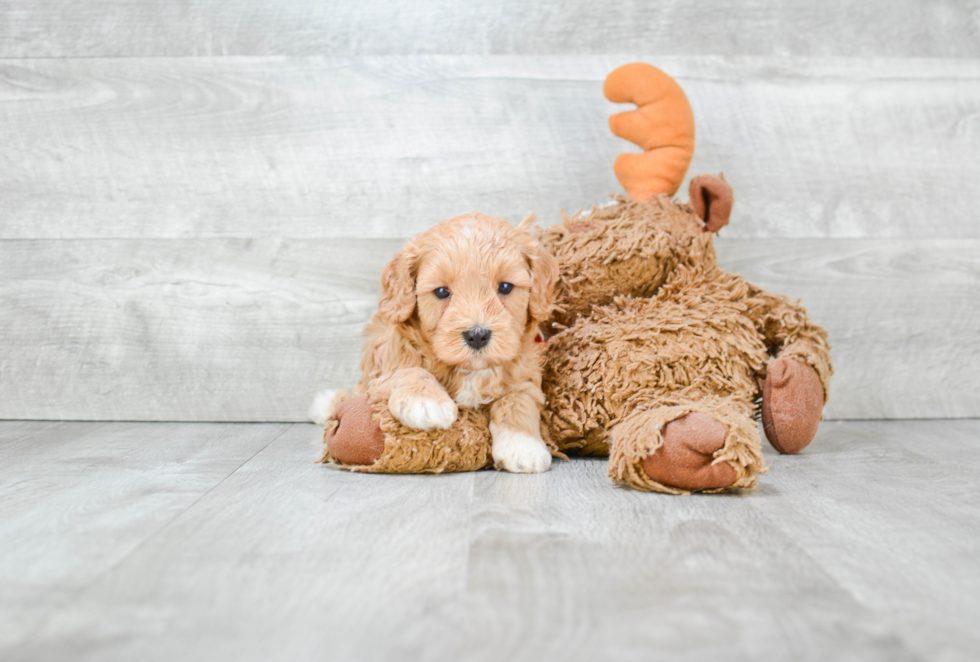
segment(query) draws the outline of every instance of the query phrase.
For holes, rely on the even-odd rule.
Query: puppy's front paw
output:
[[[332,417],[336,408],[335,404],[337,391],[332,389],[327,389],[319,392],[315,395],[314,399],[309,408],[307,414],[310,421],[319,425],[323,426],[328,419]]]
[[[458,406],[445,392],[441,394],[436,392],[423,395],[403,396],[395,392],[389,400],[389,408],[391,412],[404,426],[420,430],[439,429],[448,429],[456,420],[458,413]]]
[[[515,473],[539,473],[547,471],[551,464],[551,455],[543,441],[525,433],[501,427],[491,423],[490,428],[492,439],[492,456],[496,468]]]

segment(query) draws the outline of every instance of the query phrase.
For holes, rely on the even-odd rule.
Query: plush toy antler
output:
[[[610,129],[617,136],[633,142],[645,150],[643,154],[625,153],[618,156],[613,167],[618,180],[633,200],[642,202],[661,194],[673,195],[678,190],[693,156],[695,137],[693,112],[685,94],[676,81],[662,71],[648,64],[633,63],[619,67],[608,76],[604,85],[604,95],[614,103],[632,102],[637,105],[637,109],[613,115],[609,120]]]

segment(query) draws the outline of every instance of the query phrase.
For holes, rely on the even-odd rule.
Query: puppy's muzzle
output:
[[[463,338],[467,346],[475,350],[479,350],[489,343],[491,335],[491,331],[480,326],[476,326],[467,330],[462,333]]]

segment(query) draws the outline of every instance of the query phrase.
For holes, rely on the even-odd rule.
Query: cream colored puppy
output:
[[[538,325],[550,315],[558,269],[555,258],[539,245],[540,231],[532,214],[515,228],[504,221],[481,214],[470,214],[444,221],[413,238],[383,270],[381,303],[365,329],[361,380],[356,390],[386,397],[390,411],[402,424],[416,429],[449,428],[457,418],[459,407],[487,407],[492,437],[492,453],[496,467],[513,472],[542,472],[548,470],[552,458],[540,434],[542,355],[535,343]]]

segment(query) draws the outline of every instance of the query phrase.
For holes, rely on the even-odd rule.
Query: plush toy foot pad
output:
[[[800,452],[813,440],[820,422],[824,400],[824,393],[817,373],[811,366],[791,358],[780,358],[769,362],[763,394],[762,415],[764,430],[770,442],[779,453],[790,454]]]
[[[686,490],[700,490],[725,488],[732,485],[738,477],[736,471],[726,462],[713,463],[713,454],[724,446],[728,428],[712,416],[698,412],[692,412],[671,422],[664,429],[662,446],[642,462],[643,469],[651,479],[661,484]]]
[[[378,423],[373,417],[372,405],[365,395],[349,397],[340,403],[332,417],[338,421],[337,426],[325,432],[324,441],[330,454],[339,462],[350,465],[371,465],[380,458],[385,448],[385,436]]]

